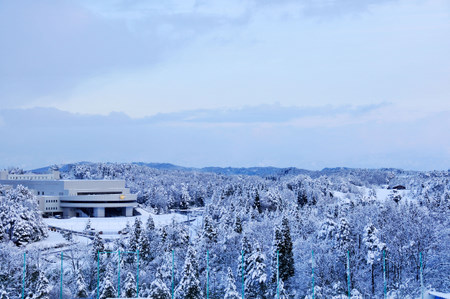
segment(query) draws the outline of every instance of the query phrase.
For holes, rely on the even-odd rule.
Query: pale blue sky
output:
[[[187,0],[155,1],[126,0],[108,1],[37,0],[21,1],[0,0],[0,133],[8,138],[0,153],[0,167],[15,165],[29,167],[80,160],[170,162],[190,166],[294,166],[313,169],[337,166],[364,167],[399,167],[411,169],[450,169],[450,54],[450,0],[371,1],[352,0],[212,1]],[[58,149],[49,149],[42,143],[57,139]],[[113,136],[116,143],[100,142],[104,136]],[[128,136],[114,136],[112,130]],[[78,148],[87,141],[91,146]],[[91,129],[85,129],[87,119]]]

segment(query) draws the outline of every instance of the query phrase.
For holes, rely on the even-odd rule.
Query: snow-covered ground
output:
[[[46,239],[27,245],[27,249],[39,249],[43,250],[51,248],[60,248],[68,246],[72,243],[70,242],[69,242],[65,239],[64,238],[60,232],[56,232],[50,231],[48,233],[49,236]],[[74,235],[73,238],[73,242],[79,243],[84,242],[82,243],[87,243],[91,241],[88,238]]]
[[[173,221],[178,222],[183,222],[188,220],[188,216],[177,213],[158,215],[149,212],[141,208],[137,208],[137,211],[141,214],[140,216],[126,217],[91,218],[79,218],[74,217],[67,219],[45,218],[43,219],[46,224],[55,227],[80,232],[84,230],[89,219],[91,222],[91,227],[98,231],[103,231],[103,238],[107,238],[110,239],[119,237],[119,231],[126,227],[128,222],[131,226],[134,222],[136,218],[140,218],[143,223],[145,223],[150,215],[152,216],[156,227],[160,227],[169,224]],[[38,249],[61,248],[69,246],[71,243],[66,240],[60,232],[49,231],[49,237],[36,243],[29,244],[26,248],[33,249]],[[201,226],[202,221],[201,216],[197,216],[190,226],[191,230],[191,236],[195,235],[195,231],[198,226]],[[91,242],[89,238],[81,236],[73,235],[73,242],[78,243],[89,243]],[[190,220],[194,219],[191,215]]]
[[[153,217],[156,227],[159,227],[168,224],[173,221],[178,222],[182,222],[187,220],[187,216],[175,213],[169,214],[158,215],[150,213],[143,209],[137,207],[137,211],[141,214],[140,216],[126,217],[89,218],[75,218],[77,217],[66,219],[47,218],[43,221],[48,225],[70,230],[82,232],[90,218],[91,223],[91,227],[98,231],[102,231],[104,235],[117,235],[119,231],[126,227],[127,222],[131,226],[134,222],[136,218],[140,218],[143,223],[145,223],[150,215]]]

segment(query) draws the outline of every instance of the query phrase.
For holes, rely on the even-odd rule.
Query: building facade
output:
[[[1,171],[0,178],[0,184],[13,186],[22,185],[30,189],[37,197],[40,210],[45,214],[62,214],[63,218],[78,217],[101,217],[124,216],[133,216],[134,209],[137,205],[137,198],[136,194],[131,194],[128,187],[126,188],[124,180],[61,180],[57,171],[50,174],[8,174]]]

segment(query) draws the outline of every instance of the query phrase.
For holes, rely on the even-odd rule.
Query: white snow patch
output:
[[[102,231],[104,235],[117,235],[119,231],[126,227],[127,222],[131,225],[133,224],[136,218],[140,218],[144,225],[150,215],[152,216],[156,227],[160,227],[169,224],[173,221],[178,222],[182,222],[187,220],[187,216],[176,213],[159,215],[150,213],[138,207],[137,210],[141,214],[140,216],[126,217],[90,218],[77,218],[75,217],[67,219],[63,219],[49,218],[43,219],[46,224],[60,228],[81,232],[84,230],[88,219],[91,221],[91,227],[98,231]]]

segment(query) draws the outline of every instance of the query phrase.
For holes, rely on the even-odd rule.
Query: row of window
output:
[[[46,203],[53,203],[57,202],[57,200],[46,200]]]
[[[55,207],[46,207],[46,210],[56,210],[59,208]]]
[[[50,178],[51,180],[51,177],[47,176],[9,176],[8,179],[13,180],[48,180]]]
[[[37,191],[37,195],[45,195],[44,191]],[[64,192],[59,192],[59,195],[62,196],[64,195]],[[52,193],[50,194],[55,194],[53,193]]]

